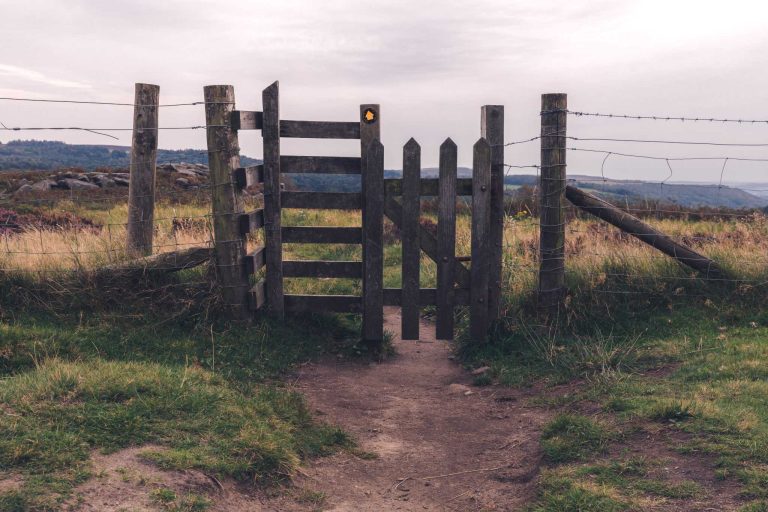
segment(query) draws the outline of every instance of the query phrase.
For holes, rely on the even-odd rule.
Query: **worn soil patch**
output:
[[[449,342],[434,340],[434,325],[422,320],[420,341],[400,340],[400,310],[387,308],[385,329],[395,334],[394,344],[397,354],[380,364],[365,365],[338,360],[305,366],[297,376],[296,388],[306,396],[314,410],[323,420],[340,425],[357,439],[362,450],[377,455],[371,460],[346,453],[312,461],[297,479],[297,486],[325,494],[324,510],[339,512],[517,510],[532,497],[540,463],[539,439],[541,427],[550,418],[551,412],[526,405],[528,396],[536,391],[471,386],[472,375],[453,361]],[[310,511],[317,507],[282,498],[264,504],[264,511]]]

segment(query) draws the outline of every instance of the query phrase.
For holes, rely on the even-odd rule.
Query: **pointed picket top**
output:
[[[455,142],[449,137],[445,139],[445,141],[441,144],[440,149],[447,148],[456,148],[457,146]]]
[[[473,147],[473,149],[482,151],[486,151],[490,152],[490,145],[488,141],[484,138],[482,137],[478,139],[478,140]]]
[[[406,142],[407,143],[403,146],[405,150],[410,151],[420,149],[420,146],[418,142],[412,137]]]

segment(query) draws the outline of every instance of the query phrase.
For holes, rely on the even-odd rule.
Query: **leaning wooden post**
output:
[[[402,191],[403,217],[402,242],[402,286],[401,333],[404,340],[419,340],[420,288],[420,195],[421,152],[419,145],[412,137],[403,148],[403,168]]]
[[[220,284],[224,301],[235,318],[244,319],[248,314],[248,296],[249,280],[245,271],[246,239],[239,231],[239,218],[243,211],[243,196],[234,183],[233,171],[240,166],[239,149],[237,132],[230,128],[230,117],[234,107],[234,88],[228,85],[205,86],[204,92],[207,132],[208,157],[210,172],[216,274]]]
[[[155,85],[135,83],[135,95],[132,146],[131,150],[126,249],[129,257],[136,258],[152,254],[154,225],[153,225],[155,190],[156,163],[158,140],[158,116],[159,86]]]
[[[490,257],[491,171],[491,148],[487,141],[482,138],[473,146],[472,210],[471,255],[470,322],[470,331],[473,341],[481,342],[486,340],[489,326],[489,314],[488,303],[489,291]]]
[[[491,321],[499,318],[501,311],[501,301],[503,248],[504,216],[504,107],[500,105],[484,105],[481,110],[481,136],[487,140],[491,148],[491,205],[489,243],[490,247],[489,294],[488,299],[489,317]]]
[[[377,253],[383,250],[381,237],[383,233],[383,160],[380,169],[368,169],[369,162],[377,168],[378,164],[374,154],[369,159],[369,153],[373,147],[373,141],[380,141],[380,108],[378,104],[363,104],[359,106],[360,124],[362,214],[363,236],[362,254],[364,269],[364,275],[362,284],[363,298],[363,309],[362,328],[363,340],[377,346],[383,340],[383,297],[379,303],[376,287],[378,273],[377,266],[381,265],[382,277],[379,286],[383,280],[383,254],[381,263],[377,263]],[[379,177],[382,181],[382,220],[377,222],[379,203],[376,199],[376,190],[369,191],[369,186],[376,187]],[[377,236],[377,229],[380,229],[381,235]]]
[[[279,83],[276,81],[262,92],[263,124],[262,128],[264,171],[264,223],[267,267],[266,272],[266,297],[268,310],[276,317],[284,318],[284,298],[282,260],[281,199],[280,138],[279,94]]]
[[[540,262],[538,296],[539,311],[549,316],[554,316],[559,309],[563,299],[565,283],[565,221],[564,200],[566,184],[566,140],[567,94],[543,94],[542,98],[541,127],[540,210]]]

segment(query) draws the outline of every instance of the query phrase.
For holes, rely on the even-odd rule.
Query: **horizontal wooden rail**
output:
[[[402,306],[402,289],[398,288],[386,288],[383,290],[384,298],[384,305],[398,306]],[[433,288],[419,289],[419,305],[422,306],[436,305],[437,301],[437,290]],[[455,289],[454,305],[463,306],[469,305],[469,289]]]
[[[362,262],[358,261],[327,261],[313,260],[303,261],[283,260],[283,277],[290,277],[349,278],[362,278]]]
[[[253,274],[255,273],[266,265],[266,253],[265,248],[262,246],[257,248],[253,253],[246,255],[244,262],[247,274]]]
[[[264,226],[264,213],[263,209],[258,209],[239,216],[239,229],[241,235],[246,235]]]
[[[286,294],[284,297],[285,311],[294,313],[309,312],[328,312],[351,313],[362,313],[362,299],[360,296],[340,295],[302,295]]]
[[[280,156],[281,173],[309,173],[332,174],[361,174],[361,157],[336,157],[314,156]]]
[[[282,208],[315,209],[360,210],[362,205],[361,193],[325,192],[301,192],[285,191],[281,193]]]
[[[261,130],[263,126],[263,116],[262,112],[252,111],[241,111],[235,110],[231,112],[230,125],[233,130]]]
[[[282,227],[282,237],[283,243],[312,243],[335,244],[362,244],[362,228],[358,227]]]
[[[317,121],[302,121],[280,120],[280,136],[288,138],[310,138],[333,139],[360,139],[360,130],[358,122],[339,122]]]
[[[438,196],[439,180],[435,178],[422,178],[420,185],[420,196]],[[393,196],[402,196],[402,179],[398,178],[389,178],[384,180],[386,193]],[[456,180],[456,196],[468,196],[472,195],[472,182],[471,178],[462,178]]]
[[[265,280],[261,279],[254,286],[254,287],[250,289],[248,294],[249,308],[251,311],[255,311],[261,308],[265,304],[266,300],[266,289]]]
[[[248,186],[252,186],[256,184],[260,184],[264,182],[264,169],[263,165],[254,165],[256,166],[242,167],[234,169],[233,174],[233,180],[235,185],[238,190],[242,190]]]

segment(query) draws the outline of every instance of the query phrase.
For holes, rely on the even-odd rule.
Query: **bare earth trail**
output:
[[[452,360],[449,344],[434,338],[434,326],[422,320],[420,341],[400,340],[400,310],[388,307],[385,316],[385,329],[396,334],[394,344],[397,354],[381,364],[362,365],[354,362],[326,362],[303,367],[294,386],[306,396],[314,411],[324,420],[342,427],[356,438],[362,450],[376,454],[377,458],[367,460],[346,453],[315,460],[307,466],[295,484],[306,489],[323,493],[326,497],[324,509],[338,512],[395,511],[498,511],[517,510],[531,498],[540,462],[538,445],[541,427],[549,414],[538,408],[526,407],[527,392],[493,387],[468,387],[473,377]],[[303,505],[281,498],[274,502],[263,502],[260,510],[289,511],[317,510],[316,506]]]

